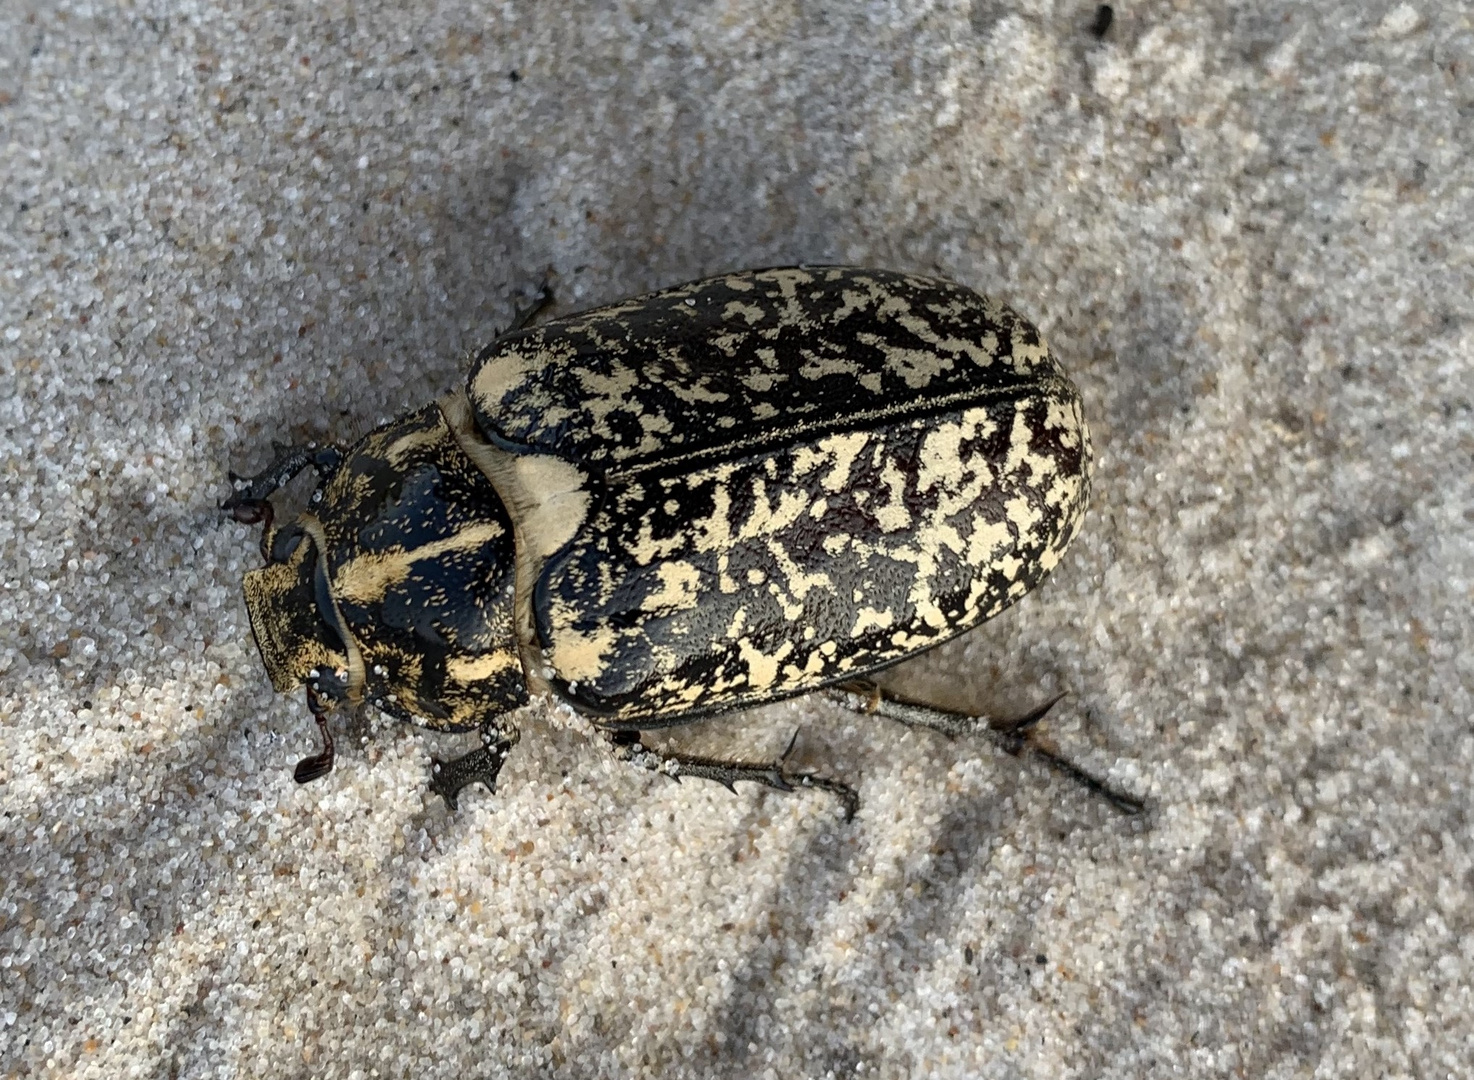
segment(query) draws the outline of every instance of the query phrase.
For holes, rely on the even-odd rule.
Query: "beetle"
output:
[[[951,734],[978,733],[1016,754],[1026,747],[1129,813],[1142,805],[1030,740],[1030,731],[1054,701],[1007,725],[882,694],[866,677],[991,619],[1041,583],[1079,530],[1089,493],[1091,446],[1079,395],[1036,328],[1009,308],[956,283],[904,273],[835,266],[799,266],[726,274],[532,326],[529,312],[476,356],[463,388],[387,423],[351,446],[278,446],[274,462],[255,477],[236,477],[222,509],[244,524],[262,524],[263,567],[245,574],[244,591],[254,637],[275,689],[304,688],[324,746],[295,771],[304,784],[332,769],[331,711],[365,704],[435,731],[480,731],[482,747],[435,768],[431,787],[452,808],[471,782],[490,788],[520,734],[508,714],[543,693],[589,717],[623,760],[670,775],[830,790],[852,815],[858,800],[849,784],[786,767],[697,757],[648,747],[639,733],[821,690],[848,707]],[[276,527],[270,495],[308,467],[319,476],[305,511]]]

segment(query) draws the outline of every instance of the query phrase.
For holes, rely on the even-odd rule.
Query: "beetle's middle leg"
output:
[[[911,702],[891,695],[869,680],[855,680],[822,691],[827,697],[856,712],[893,719],[909,726],[936,731],[951,738],[962,736],[980,736],[1014,757],[1027,750],[1041,758],[1053,769],[1099,796],[1123,813],[1138,814],[1146,808],[1141,800],[1116,790],[1102,780],[1030,738],[1032,730],[1064,695],[1057,696],[1021,717],[1011,721],[1002,721]]]
[[[686,776],[712,780],[734,791],[736,781],[751,781],[781,791],[791,791],[797,788],[811,788],[829,792],[841,800],[846,821],[852,819],[859,805],[857,792],[850,786],[840,781],[808,773],[793,773],[786,770],[786,762],[797,740],[796,732],[782,755],[771,764],[755,764],[703,757],[650,748],[644,744],[638,730],[606,731],[617,757],[636,766],[680,780]]]

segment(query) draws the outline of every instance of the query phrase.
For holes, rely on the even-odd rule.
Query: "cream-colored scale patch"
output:
[[[917,463],[916,487],[918,491],[939,494],[952,483],[961,466],[961,445],[965,432],[961,425],[948,422],[929,432],[923,440]]]
[[[1010,432],[1010,445],[1003,467],[1005,473],[1017,472],[1022,467],[1027,467],[1029,471],[1028,483],[1032,486],[1041,486],[1043,479],[1058,469],[1053,457],[1035,454],[1031,450],[1033,433],[1028,414],[1029,409],[1034,403],[1031,399],[1016,403],[1013,423]]]
[[[1060,443],[1067,448],[1076,448],[1079,444],[1083,427],[1083,420],[1080,413],[1078,400],[1053,397],[1047,400],[1044,422],[1045,429],[1060,431]]]
[[[414,430],[393,441],[384,451],[384,456],[395,469],[401,472],[405,472],[409,464],[422,450],[432,447],[444,437],[444,432],[434,427]]]
[[[811,651],[802,667],[791,663],[783,666],[783,673],[785,680],[791,685],[797,685],[812,684],[826,669],[825,658],[818,651]],[[813,635],[812,628],[807,628],[806,639],[811,639]]]
[[[821,487],[829,493],[837,493],[849,486],[851,471],[854,463],[869,441],[869,436],[861,431],[846,434],[829,436],[819,442],[817,450],[832,457],[833,464],[830,472],[821,479]]]
[[[953,366],[950,357],[965,356],[981,369],[992,365],[998,357],[999,343],[996,334],[987,332],[978,340],[961,337],[942,336],[935,331],[939,320],[912,315],[907,315],[896,320],[915,336],[932,347],[938,358],[938,367],[942,370],[950,370]],[[995,307],[990,310],[990,315],[995,323],[1004,321],[1006,309]]]
[[[490,679],[504,671],[521,667],[518,658],[510,651],[501,650],[472,657],[452,656],[445,661],[445,672],[449,679],[468,685]]]
[[[458,446],[489,479],[512,520],[516,553],[514,619],[525,674],[531,686],[541,682],[544,665],[537,651],[531,596],[536,579],[547,559],[571,540],[587,520],[591,502],[588,475],[572,463],[546,455],[515,455],[490,445],[477,430],[467,396],[454,392],[437,403]],[[614,646],[612,633],[593,642],[571,643],[570,669],[557,659],[554,665],[570,679],[585,678],[597,673],[598,658]]]
[[[1036,525],[1042,518],[1042,514],[1034,506],[1031,500],[1024,496],[1018,496],[1005,501],[1005,511],[1009,519],[1015,526],[1021,538],[1033,537]]]
[[[856,341],[874,348],[882,354],[889,369],[912,389],[922,389],[931,383],[941,372],[941,359],[935,354],[925,350],[899,347],[889,344],[884,337],[871,333],[856,334]]]
[[[755,371],[741,377],[740,381],[745,387],[760,396],[770,394],[775,386],[786,381],[786,377],[765,371]],[[777,366],[776,352],[769,348],[757,349],[756,356],[768,366]]]
[[[1017,578],[1019,570],[1023,568],[1023,562],[1015,555],[1010,553],[995,561],[991,566],[1011,581]]]
[[[729,550],[731,536],[731,495],[725,483],[719,482],[731,476],[734,470],[730,466],[717,470],[718,482],[714,485],[712,494],[713,512],[703,523],[697,539],[697,550],[704,552]]]
[[[476,551],[502,537],[506,531],[495,521],[464,526],[453,535],[427,543],[417,548],[398,551],[364,553],[344,562],[332,579],[333,595],[343,601],[364,605],[380,601],[388,591],[406,580],[420,561],[435,561],[450,553]]]
[[[660,590],[652,594],[642,605],[643,610],[650,613],[668,613],[693,609],[699,603],[701,576],[696,567],[685,561],[662,562],[656,569],[660,584]]]
[[[888,610],[881,610],[867,607],[859,610],[855,621],[850,631],[851,637],[858,637],[872,629],[886,629],[892,626],[895,620],[894,613]]]
[[[966,550],[966,562],[972,566],[983,566],[991,564],[998,553],[1013,543],[1013,535],[1006,523],[1001,521],[979,521],[973,527]]]
[[[607,672],[605,658],[615,651],[619,636],[616,630],[602,623],[589,632],[580,632],[572,627],[570,616],[576,613],[555,611],[554,617],[563,627],[556,637],[548,657],[552,670],[569,682],[592,680]]]
[[[783,642],[775,652],[768,654],[761,651],[747,638],[738,639],[737,646],[740,659],[748,666],[748,683],[754,690],[763,691],[773,686],[776,681],[780,664],[793,652],[795,645],[790,641]]]
[[[750,339],[750,333],[738,331],[716,335],[710,339],[709,344],[729,359],[735,359],[739,353],[745,350]]]
[[[836,557],[851,545],[852,537],[846,533],[836,533],[826,536],[823,540],[821,545],[823,552],[832,557]]]
[[[784,302],[780,317],[780,324],[802,327],[809,323],[809,314],[804,303],[798,296],[799,286],[812,283],[815,279],[809,272],[799,269],[794,268],[768,271],[757,275],[758,282],[775,285],[779,296]]]
[[[1038,343],[1031,343],[1026,340],[1029,327],[1003,304],[990,298],[984,298],[985,310],[989,319],[999,325],[1013,327],[1010,339],[1011,365],[1019,372],[1054,366],[1047,342],[1042,333],[1035,331]]]
[[[794,478],[804,477],[828,461],[830,456],[819,446],[803,446],[796,449],[793,453],[790,469],[790,476]]]
[[[648,566],[684,552],[691,544],[690,529],[683,529],[659,539],[655,535],[655,522],[649,518],[645,518],[641,523],[639,532],[628,545],[628,550],[637,566]]]
[[[724,306],[722,313],[722,319],[729,322],[739,317],[751,327],[763,321],[766,312],[760,305],[731,301]]]
[[[470,392],[493,416],[508,392],[523,385],[531,374],[546,366],[568,362],[576,355],[574,345],[568,341],[559,341],[540,346],[536,352],[528,354],[514,349],[494,353],[476,371],[470,385]]]
[[[770,539],[767,546],[769,552],[778,566],[782,576],[782,580],[788,591],[796,600],[803,601],[810,591],[816,588],[833,589],[833,580],[827,572],[821,571],[807,572],[794,561],[784,545],[778,539]]]
[[[663,387],[677,399],[688,403],[719,404],[729,401],[731,396],[727,392],[713,389],[703,380],[691,384],[673,383],[666,383]]]
[[[875,508],[874,512],[876,520],[882,531],[888,533],[909,529],[913,525],[911,513],[904,504],[904,496],[906,477],[894,460],[887,458],[880,476],[880,482],[889,497],[889,502]]]
[[[851,279],[851,284],[857,287],[841,290],[842,304],[835,310],[834,321],[840,323],[857,313],[868,312],[882,295],[873,279]],[[858,291],[861,286],[866,288],[865,292]]]
[[[735,537],[737,542],[766,537],[787,529],[803,514],[809,503],[806,493],[785,489],[780,486],[777,490],[778,502],[775,508],[770,501],[767,484],[762,477],[754,477],[752,482],[753,504],[752,512],[739,529]]]

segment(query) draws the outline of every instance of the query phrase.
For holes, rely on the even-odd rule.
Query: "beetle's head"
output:
[[[362,678],[353,679],[349,673],[361,666],[348,642],[327,587],[326,577],[313,533],[299,522],[277,529],[270,539],[268,565],[244,575],[244,593],[255,640],[275,690],[284,693],[308,684],[327,698],[340,699],[348,695],[351,687],[362,687]]]

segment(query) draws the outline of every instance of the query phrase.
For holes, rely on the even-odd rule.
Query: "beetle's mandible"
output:
[[[1141,805],[1029,741],[1028,731],[1049,706],[1007,726],[888,697],[863,678],[984,622],[1017,601],[1053,569],[1081,525],[1089,491],[1090,443],[1077,392],[1034,327],[1007,307],[956,284],[907,274],[843,267],[793,267],[723,275],[505,334],[478,355],[463,389],[382,426],[351,447],[280,447],[270,468],[236,484],[223,508],[243,523],[262,523],[265,566],[246,575],[244,589],[254,635],[276,690],[304,687],[325,748],[296,769],[303,783],[332,769],[331,711],[366,704],[433,730],[482,732],[482,748],[437,768],[431,785],[452,807],[467,783],[493,785],[518,733],[507,714],[544,692],[588,716],[626,760],[672,775],[832,790],[852,814],[857,800],[849,785],[784,766],[716,760],[647,748],[639,732],[820,690],[851,707],[953,734],[980,733],[1014,752],[1028,747],[1128,812]],[[275,528],[269,496],[308,466],[320,477],[305,513]]]

